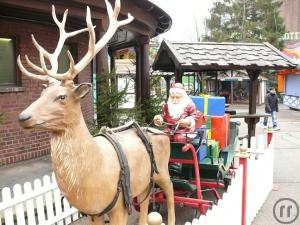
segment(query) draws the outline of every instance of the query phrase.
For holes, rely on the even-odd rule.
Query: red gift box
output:
[[[228,114],[223,115],[225,116],[211,116],[211,128],[212,126],[211,139],[213,139],[219,141],[219,146],[221,150],[230,144],[230,115]]]
[[[197,128],[201,128],[203,124],[204,125],[205,125],[207,121],[207,116],[199,112],[197,112],[196,117],[196,122],[195,127]]]

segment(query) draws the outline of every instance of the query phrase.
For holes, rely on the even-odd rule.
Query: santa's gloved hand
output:
[[[190,119],[182,119],[178,121],[178,122],[180,126],[181,127],[185,127],[183,128],[188,127],[192,124],[191,123]]]
[[[153,120],[155,125],[157,126],[161,126],[163,123],[163,119],[161,115],[156,115]]]

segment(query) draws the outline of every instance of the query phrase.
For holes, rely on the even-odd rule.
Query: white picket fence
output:
[[[259,154],[257,160],[253,154],[249,160],[248,158],[247,183],[247,197],[246,220],[246,225],[251,225],[252,222],[262,206],[264,202],[267,198],[273,187],[273,180],[274,158],[274,137],[267,149],[263,149],[264,141],[265,141],[263,136],[259,136],[257,144],[256,139],[252,138],[251,141],[251,152],[255,151],[255,146],[257,146],[256,150],[260,153],[264,154]]]
[[[273,187],[273,177],[274,137],[268,148],[265,148],[267,139],[265,135],[261,135],[257,138],[251,138],[250,158],[247,159],[247,180],[246,221],[246,225],[251,225],[251,224]],[[186,222],[185,225],[214,225],[218,224],[231,225],[241,225],[242,217],[242,213],[243,171],[244,169],[242,165],[236,170],[236,175],[231,184],[228,188],[227,192],[223,194],[223,198],[219,200],[217,205],[214,205],[211,209],[207,211],[206,215],[201,215],[199,219],[195,218],[192,222]],[[247,139],[243,139],[243,145],[247,147]]]
[[[78,209],[72,208],[65,198],[61,202],[61,193],[58,188],[54,175],[52,173],[52,177],[45,175],[42,181],[39,179],[34,180],[33,185],[29,182],[26,182],[23,186],[19,184],[14,185],[13,189],[6,187],[2,189],[2,202],[0,202],[0,225],[15,225],[13,224],[22,225],[50,225],[54,224],[61,225],[66,225],[79,218]]]
[[[242,210],[241,212],[242,204],[242,194],[243,172],[243,166],[241,166],[236,170],[236,174],[231,184],[228,188],[227,192],[223,194],[222,198],[218,201],[217,205],[214,205],[211,209],[207,211],[206,215],[201,215],[199,219],[195,218],[192,222],[186,222],[185,225],[214,225],[218,224],[231,225],[241,225],[241,220]]]

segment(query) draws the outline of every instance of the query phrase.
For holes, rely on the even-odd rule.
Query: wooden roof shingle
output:
[[[175,71],[174,64],[177,69],[184,71],[222,70],[251,69],[255,70],[260,69],[273,69],[275,70],[291,68],[295,68],[296,66],[293,62],[272,45],[266,42],[264,43],[230,43],[222,42],[224,43],[208,42],[189,43],[183,42],[170,42],[166,40],[163,40],[152,66],[154,70],[159,70],[167,72],[171,72]],[[162,59],[169,56],[169,60]]]

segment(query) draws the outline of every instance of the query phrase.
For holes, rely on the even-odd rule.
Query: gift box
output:
[[[225,113],[225,97],[211,96],[209,96],[208,99],[208,104],[207,113],[208,115],[219,116],[223,116]],[[204,106],[205,108],[205,103]]]
[[[219,156],[219,145],[218,141],[214,140],[210,139],[212,140],[207,140],[206,151],[207,156],[214,158],[218,158]]]
[[[204,113],[204,98],[201,96],[190,96],[192,100],[196,106],[197,110],[201,112],[202,113]]]
[[[202,128],[197,129],[197,134],[195,138],[193,139],[192,143],[195,147],[196,148],[203,143],[206,143],[207,137],[207,130],[205,126],[202,126]],[[201,140],[201,144],[200,142]]]
[[[223,116],[225,112],[225,97],[222,97],[205,95],[203,96],[190,96],[194,103],[195,103],[197,110],[201,112],[205,115],[212,115],[219,116]]]
[[[204,127],[207,121],[207,116],[198,111],[197,110],[196,119],[196,123],[195,125],[196,129],[201,128],[203,125]]]
[[[200,146],[197,150],[197,155],[198,161],[200,161],[206,157],[207,155],[207,149],[206,145],[200,145]]]
[[[211,135],[211,139],[213,139],[219,142],[219,146],[221,150],[226,147],[230,144],[230,115],[228,114],[223,115],[225,116],[211,116],[211,131],[212,129]]]

